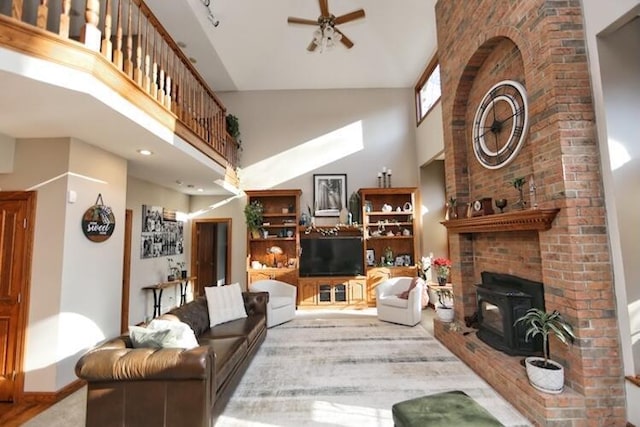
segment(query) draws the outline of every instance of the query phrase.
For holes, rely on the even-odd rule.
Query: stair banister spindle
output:
[[[105,5],[105,13],[103,30],[104,32],[104,37],[103,37],[100,50],[103,56],[104,56],[110,61],[112,61],[112,44],[111,40],[112,26],[111,0],[106,0]]]
[[[142,27],[142,13],[140,9],[138,9],[137,32],[138,37],[136,44],[136,56],[135,67],[133,75],[134,80],[138,86],[142,86],[143,74],[142,70],[143,52],[142,48],[143,42],[147,38],[143,36]]]
[[[143,88],[146,93],[150,93],[150,88],[151,82],[150,78],[151,66],[149,50],[149,29],[150,25],[148,21],[145,16],[145,33],[144,56],[144,65]]]
[[[36,26],[42,29],[46,29],[48,16],[48,0],[40,0],[40,3],[38,7],[37,16]]]
[[[122,0],[117,0],[118,4],[117,6],[116,27],[116,48],[114,52],[113,59],[114,64],[119,70],[123,70],[123,39],[122,16]]]
[[[129,0],[128,4],[127,27],[126,31],[127,35],[126,40],[126,58],[124,64],[124,72],[130,77],[128,78],[133,78],[133,62],[132,58],[133,54],[133,48],[132,25],[132,15],[133,11],[132,6],[132,2],[133,1]]]
[[[165,49],[164,51],[165,44],[162,38],[160,40],[160,51],[158,65],[159,63],[158,93],[156,98],[160,104],[164,105],[165,87],[165,71],[164,67]]]
[[[165,100],[164,104],[167,109],[172,110],[171,100],[172,92],[173,94],[172,87],[173,82],[171,77],[174,73],[174,69],[173,71],[172,66],[174,56],[169,53],[168,51],[166,69],[167,67],[166,86]]]
[[[22,21],[23,8],[23,0],[13,0],[12,5],[12,18],[18,20],[18,21]]]
[[[71,5],[71,0],[62,0],[61,2],[62,8],[60,18],[59,32],[57,33],[63,38],[69,38],[70,13]]]
[[[158,80],[157,82],[158,75],[157,52],[157,32],[154,26],[153,28],[152,26],[153,36],[151,52],[152,67],[151,84],[151,90],[150,94],[152,97],[157,99],[158,91]]]

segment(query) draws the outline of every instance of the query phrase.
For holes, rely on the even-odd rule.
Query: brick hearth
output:
[[[494,229],[475,232],[449,230],[449,245],[456,316],[458,322],[476,312],[475,283],[480,283],[480,272],[487,271],[510,274],[543,283],[546,310],[559,310],[573,326],[579,340],[567,347],[551,341],[551,358],[564,365],[567,390],[557,397],[540,393],[529,385],[519,360],[491,349],[472,335],[463,336],[436,324],[436,336],[535,423],[542,426],[625,426],[624,385],[603,194],[580,1],[508,0],[438,0],[436,13],[442,92],[442,106],[447,196],[456,198],[460,207],[479,198],[508,199],[507,212],[513,212],[518,194],[509,181],[517,177],[535,180],[537,202],[540,209],[560,209],[549,230],[524,230]],[[513,162],[499,169],[487,169],[478,162],[473,154],[472,127],[477,106],[489,88],[503,80],[516,80],[526,87],[529,109],[529,130],[523,147]]]
[[[566,387],[562,394],[556,395],[541,393],[530,386],[526,374],[525,369],[521,364],[522,356],[509,356],[492,348],[477,338],[475,332],[465,335],[459,331],[450,330],[448,324],[444,324],[436,319],[434,323],[434,333],[436,338],[468,365],[524,415],[537,425],[566,425],[579,424],[586,419],[585,402],[585,397],[571,389]]]

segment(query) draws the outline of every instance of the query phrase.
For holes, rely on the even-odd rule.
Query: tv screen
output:
[[[304,277],[319,276],[355,276],[363,274],[363,246],[361,237],[334,237],[329,237],[307,238],[301,239],[301,249],[299,274]]]

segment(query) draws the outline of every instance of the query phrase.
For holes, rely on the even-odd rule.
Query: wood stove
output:
[[[542,355],[542,342],[539,336],[529,341],[525,341],[526,326],[522,324],[514,325],[515,321],[531,308],[539,308],[544,310],[544,289],[542,283],[507,274],[488,272],[481,272],[482,283],[476,286],[478,310],[478,338],[492,347],[510,355]]]

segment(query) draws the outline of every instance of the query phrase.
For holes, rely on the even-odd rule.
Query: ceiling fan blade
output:
[[[329,17],[330,15],[328,9],[328,0],[319,0],[319,3],[321,12],[321,16],[325,17]]]
[[[362,9],[358,9],[360,10],[357,10],[335,18],[335,23],[336,25],[341,24],[358,19],[366,17],[365,16],[365,11]]]
[[[352,48],[354,44],[347,36],[345,36],[343,32],[336,28],[333,29],[342,36],[340,40],[348,49]]]
[[[316,47],[317,49],[317,43],[316,45],[315,41],[313,41],[308,45],[307,50],[311,52],[315,51]]]
[[[292,17],[288,17],[287,21],[288,23],[297,24],[316,25],[319,23],[315,20],[300,18]]]

